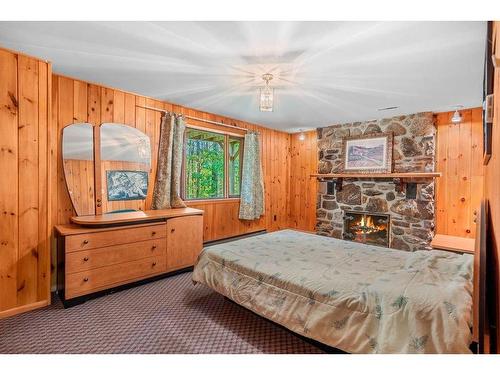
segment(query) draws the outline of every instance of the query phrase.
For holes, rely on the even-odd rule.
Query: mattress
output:
[[[285,230],[207,247],[201,252],[193,272],[193,281],[207,286],[250,310],[299,334],[350,353],[470,353],[472,317],[472,284],[473,256],[436,250],[408,252],[346,241],[290,230]]]

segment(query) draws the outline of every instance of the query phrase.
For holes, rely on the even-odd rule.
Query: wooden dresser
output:
[[[203,245],[203,211],[191,208],[175,209],[76,217],[72,221],[80,223],[56,226],[58,242],[58,293],[66,306],[81,302],[93,294],[135,282],[166,274],[193,266]]]

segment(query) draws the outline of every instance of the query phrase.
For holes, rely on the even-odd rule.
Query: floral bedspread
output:
[[[361,244],[290,230],[284,230],[204,248],[193,271],[193,281],[204,284],[254,312],[302,335],[351,353],[470,353],[472,317],[472,284],[473,256],[466,254],[458,254],[439,250],[408,252]]]

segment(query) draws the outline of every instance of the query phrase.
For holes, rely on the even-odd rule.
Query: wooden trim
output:
[[[439,172],[409,172],[407,173],[345,173],[323,174],[311,174],[310,177],[325,178],[363,178],[367,179],[376,178],[434,178],[441,177],[442,174]]]
[[[184,116],[185,118],[194,121],[202,122],[203,123],[210,124],[222,127],[235,129],[236,130],[243,132],[244,134],[248,132],[249,130],[244,128],[229,124],[224,124],[226,123],[216,121],[208,120],[196,117],[185,115]]]
[[[224,134],[224,198],[228,198],[229,196],[229,138],[228,134]]]
[[[30,311],[43,307],[48,306],[50,303],[50,296],[48,299],[25,305],[13,308],[8,310],[0,311],[0,319],[8,318],[9,317]]]
[[[98,125],[93,127],[94,131],[94,140],[93,144],[94,148],[94,183],[95,211],[96,215],[102,214],[102,187],[101,162],[100,129],[100,125]]]
[[[477,227],[475,243],[473,282],[473,338],[478,344],[478,350],[479,354],[484,354],[487,343],[485,338],[488,334],[488,322],[486,301],[487,293],[486,289],[487,287],[487,265],[486,265],[488,253],[487,244],[487,226],[488,208],[487,201],[483,200],[481,203],[479,216],[477,222]]]
[[[474,254],[475,250],[475,241],[473,238],[469,238],[454,236],[440,234],[436,234],[431,242],[432,248],[456,252]]]
[[[231,139],[240,141],[239,157],[240,175],[240,185],[239,189],[240,193],[239,195],[231,195],[230,193],[229,180],[229,166],[228,169],[228,188],[227,197],[228,199],[235,198],[240,199],[241,195],[242,172],[243,164],[244,143],[244,136],[240,136],[228,135],[227,140],[227,146],[229,151],[229,145]],[[230,157],[229,152],[228,150],[228,164],[230,161]]]
[[[53,227],[54,226],[52,209],[53,209],[52,201],[57,197],[55,190],[56,186],[53,182],[53,173],[57,173],[57,160],[54,160],[56,156],[52,149],[53,142],[53,138],[56,138],[57,132],[53,133],[52,104],[52,64],[47,62],[47,135],[47,168],[46,172],[47,184],[47,189],[46,193],[47,201],[47,216],[46,235],[48,258],[45,271],[46,275],[47,305],[50,305],[51,301],[51,286],[52,282],[51,277],[52,259]]]
[[[241,141],[240,158],[240,171],[242,168],[244,142],[244,134],[237,134],[220,130],[211,130],[213,128],[193,126],[190,124],[186,124],[186,131],[189,129],[193,129],[209,133],[213,133],[224,136],[224,186],[223,197],[217,198],[187,199],[186,185],[186,158],[187,142],[188,138],[184,135],[184,146],[183,159],[181,174],[181,187],[182,199],[186,202],[201,202],[222,201],[220,200],[227,201],[233,199],[239,200],[241,196],[230,196],[229,185],[229,164],[230,160],[229,153],[229,143],[230,139],[238,139]],[[240,186],[241,184],[241,172],[240,174]]]
[[[218,127],[214,126],[213,127],[207,126],[197,125],[186,121],[186,128],[190,128],[198,130],[206,131],[221,134],[228,135],[236,137],[243,138],[245,133],[239,133],[223,130],[225,129],[219,129]]]
[[[205,199],[201,199],[197,200],[197,199],[184,200],[185,203],[189,205],[190,204],[220,204],[234,202],[238,202],[240,201],[240,197],[230,197],[228,198],[221,198]]]

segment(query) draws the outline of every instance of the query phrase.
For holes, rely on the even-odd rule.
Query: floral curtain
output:
[[[182,208],[186,206],[180,196],[180,186],[183,146],[183,140],[185,128],[185,123],[183,118],[172,113],[165,113],[162,118],[161,122],[158,158],[156,180],[153,191],[152,208],[153,209]]]
[[[248,132],[245,136],[244,145],[242,171],[241,193],[239,218],[245,220],[255,220],[264,214],[264,189],[262,169],[260,154],[260,137],[258,133],[252,132]]]

